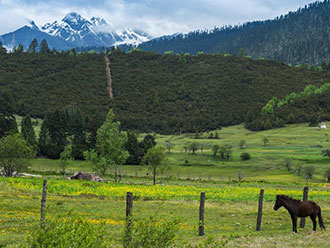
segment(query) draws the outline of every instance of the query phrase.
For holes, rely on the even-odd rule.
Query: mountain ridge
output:
[[[179,34],[173,37],[157,38],[140,44],[138,47],[145,51],[155,51],[158,53],[163,53],[167,51],[172,51],[175,53],[185,53],[196,54],[201,51],[212,54],[225,53],[240,55],[249,55],[255,58],[263,57],[294,65],[307,63],[316,65],[330,61],[330,29],[329,31],[330,21],[329,15],[330,9],[330,0],[325,0],[321,2],[317,1],[295,11],[290,11],[287,15],[282,15],[270,20],[247,22],[242,25],[217,27],[212,30],[199,30],[193,31],[187,34]],[[123,49],[130,49],[132,47],[123,47]]]
[[[34,21],[30,21],[29,25],[26,25],[12,32],[0,35],[0,42],[7,48],[12,49],[20,44],[22,44],[26,49],[31,42],[35,37],[39,42],[43,39],[46,39],[50,47],[60,50],[68,50],[76,47],[99,46],[105,46],[109,47],[121,44],[137,45],[150,39],[151,37],[146,33],[128,28],[126,29],[117,31],[112,29],[111,25],[108,24],[105,19],[98,17],[93,17],[89,20],[84,18],[79,14],[75,12],[70,12],[60,21],[55,21],[52,23],[47,23],[41,26],[37,26]]]

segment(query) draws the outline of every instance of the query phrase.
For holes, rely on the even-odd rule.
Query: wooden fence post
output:
[[[259,200],[258,211],[257,224],[256,231],[260,231],[261,229],[262,213],[263,203],[264,189],[261,189],[260,192]]]
[[[41,203],[41,212],[40,225],[42,229],[44,224],[45,218],[45,211],[46,199],[47,185],[47,181],[48,180],[44,179],[43,184],[43,189]]]
[[[199,236],[204,236],[204,220],[205,204],[205,192],[201,192],[200,199],[199,217]]]
[[[132,219],[131,218],[132,214],[133,200],[133,193],[129,192],[127,192],[126,201],[126,223],[127,231],[131,230],[130,229]]]
[[[303,201],[309,200],[308,199],[308,187],[304,187],[303,192]],[[300,228],[304,228],[305,226],[305,218],[301,218],[300,224]]]

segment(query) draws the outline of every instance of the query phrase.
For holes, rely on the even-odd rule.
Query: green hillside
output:
[[[274,128],[282,127],[286,124],[294,123],[309,122],[311,126],[319,126],[321,121],[330,120],[330,100],[329,96],[330,84],[326,83],[319,87],[319,88],[313,85],[308,85],[302,92],[294,92],[281,99],[274,97],[270,100],[267,103],[256,115],[245,122],[245,127],[252,130],[264,130]]]
[[[110,55],[114,94],[114,99],[112,103],[116,116],[121,122],[124,128],[147,132],[172,133],[214,130],[222,126],[232,125],[242,123],[247,112],[259,111],[262,106],[274,96],[282,97],[294,91],[302,91],[307,84],[321,85],[323,80],[329,78],[330,73],[325,71],[319,72],[301,68],[293,68],[281,63],[265,60],[254,60],[247,58],[240,58],[233,56],[211,55],[160,55],[150,52],[149,53],[136,51],[126,54],[116,50]]]
[[[109,96],[106,89],[107,85],[105,68],[104,55],[98,54],[70,55],[66,53],[47,54],[33,53],[0,53],[0,89],[1,93],[7,93],[12,96],[14,103],[14,109],[16,113],[23,116],[29,114],[34,117],[44,117],[45,113],[50,110],[55,108],[66,107],[70,105],[77,105],[82,111],[87,112],[88,109],[94,107],[105,114],[108,110],[108,102]]]
[[[110,106],[114,109],[117,119],[121,122],[124,129],[136,130],[140,132],[175,133],[184,132],[198,132],[218,129],[224,126],[237,124],[243,122],[248,111],[257,112],[274,96],[281,98],[293,92],[302,91],[306,85],[312,84],[319,86],[330,77],[330,71],[319,71],[303,68],[294,68],[281,63],[267,60],[255,60],[248,58],[240,58],[235,56],[209,55],[158,55],[152,52],[144,52],[136,51],[126,53],[116,50],[109,54],[112,83],[112,90],[114,98],[110,99],[107,87],[106,63],[103,54],[83,54],[75,55],[68,53],[43,54],[37,53],[20,53],[0,54],[0,93],[11,96],[15,113],[22,116],[29,114],[33,117],[43,118],[47,112],[56,108],[77,107],[85,114],[92,113],[104,117]]]

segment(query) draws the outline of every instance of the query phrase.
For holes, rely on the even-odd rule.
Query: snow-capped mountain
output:
[[[89,21],[77,13],[73,12],[68,14],[60,21],[55,21],[52,23],[47,23],[39,27],[32,21],[27,25],[13,32],[6,34],[0,36],[0,42],[2,42],[5,47],[14,47],[21,43],[26,49],[34,37],[40,42],[40,39],[46,39],[51,48],[55,48],[59,50],[77,47],[94,46],[103,46],[107,47],[124,44],[137,45],[143,42],[150,40],[150,36],[143,32],[131,29],[127,29],[118,31],[112,29],[111,25],[108,24],[105,19],[98,17],[92,17]]]
[[[89,20],[85,19],[80,15],[74,12],[68,14],[59,22],[56,21],[51,24],[49,22],[40,28],[42,31],[47,33],[53,36],[61,38],[77,47],[86,46],[108,46],[128,43],[137,45],[142,42],[149,40],[150,38],[149,36],[143,33],[135,31],[131,29],[127,29],[123,31],[116,31],[112,30],[111,26],[107,23],[105,19],[97,17],[93,17]]]

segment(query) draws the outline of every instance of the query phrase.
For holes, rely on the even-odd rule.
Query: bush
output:
[[[325,172],[324,177],[325,175],[325,177],[328,181],[329,183],[330,181],[330,168],[328,168]]]
[[[315,167],[311,165],[309,166],[307,166],[303,168],[303,175],[304,175],[306,179],[310,179],[312,178],[315,171]]]
[[[218,248],[225,247],[232,238],[226,239],[219,241],[212,237],[208,237],[208,238],[202,241],[196,242],[198,243],[192,243],[194,244],[189,243],[185,244],[184,247],[189,248]]]
[[[240,156],[242,161],[246,161],[251,159],[251,157],[249,153],[244,152],[244,154],[243,152]]]
[[[93,224],[85,220],[80,217],[71,216],[66,218],[57,216],[54,220],[47,220],[44,224],[43,228],[39,228],[31,233],[31,234],[28,238],[27,247],[35,248],[46,247],[61,247],[82,248],[97,247],[101,248],[106,247],[112,247],[109,243],[110,240],[105,239],[106,235],[105,231],[106,225],[105,223],[97,224]]]
[[[284,164],[285,168],[289,171],[291,171],[292,167],[292,160],[288,158],[286,158],[284,162]]]
[[[141,219],[133,219],[129,232],[126,228],[125,230],[123,240],[123,246],[126,248],[138,248],[142,247],[147,248],[152,248],[156,247],[159,248],[172,247],[174,243],[177,229],[178,231],[179,222],[177,219],[171,220],[165,220],[153,217]]]
[[[297,175],[300,176],[302,171],[302,165],[297,165],[295,169]]]

